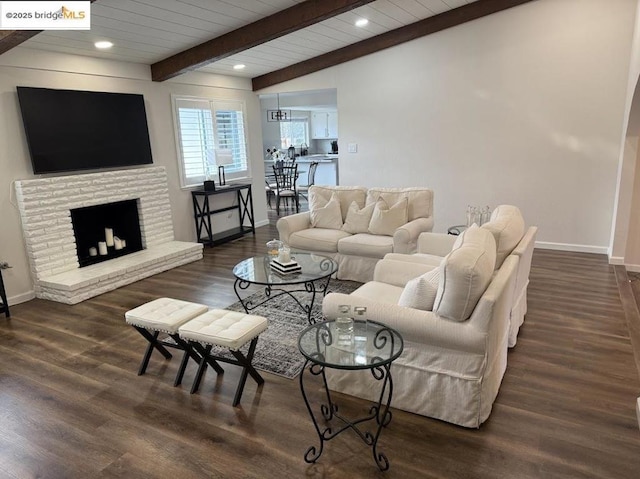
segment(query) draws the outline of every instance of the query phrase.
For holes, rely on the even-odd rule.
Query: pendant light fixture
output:
[[[276,122],[291,121],[291,110],[281,110],[279,102],[279,93],[277,93],[277,110],[267,110],[267,122]]]

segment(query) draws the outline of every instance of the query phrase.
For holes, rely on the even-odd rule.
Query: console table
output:
[[[2,275],[2,268],[0,268],[0,313],[4,313],[7,318],[9,318],[10,314],[8,302],[4,286]]]
[[[193,212],[196,230],[197,241],[206,245],[212,246],[224,243],[240,237],[250,232],[255,233],[255,226],[251,184],[232,184],[218,187],[213,191],[206,191],[202,188],[192,191]],[[213,234],[211,215],[234,210],[238,212],[239,226],[219,233]],[[231,192],[235,192],[237,196],[237,205],[215,208],[215,196]],[[246,219],[251,225],[244,225]]]

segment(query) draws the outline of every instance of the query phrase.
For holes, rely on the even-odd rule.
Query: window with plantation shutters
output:
[[[218,166],[224,165],[226,180],[249,176],[249,170],[247,154],[244,106],[243,102],[225,101],[179,97],[173,96],[176,125],[176,139],[181,175],[182,187],[200,186],[205,179],[218,180]]]

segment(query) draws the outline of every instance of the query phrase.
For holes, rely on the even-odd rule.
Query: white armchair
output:
[[[392,407],[443,420],[466,427],[479,427],[489,416],[506,368],[509,316],[513,296],[518,259],[515,255],[507,258],[500,269],[494,274],[496,251],[494,239],[488,231],[477,228],[477,235],[468,235],[464,244],[445,258],[437,268],[439,277],[433,312],[397,305],[411,280],[424,273],[433,273],[433,265],[385,258],[376,265],[373,279],[349,295],[331,293],[323,300],[323,313],[329,319],[337,318],[339,305],[363,306],[367,308],[366,318],[385,324],[397,330],[403,336],[405,347],[403,354],[394,362],[391,368],[394,385]],[[342,370],[326,371],[329,388],[340,392],[373,400],[376,393],[376,382],[370,375]]]

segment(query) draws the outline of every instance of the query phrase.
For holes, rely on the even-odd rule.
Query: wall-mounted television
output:
[[[120,167],[153,163],[144,100],[141,94],[131,94],[25,87],[17,86],[17,92],[34,174]]]

